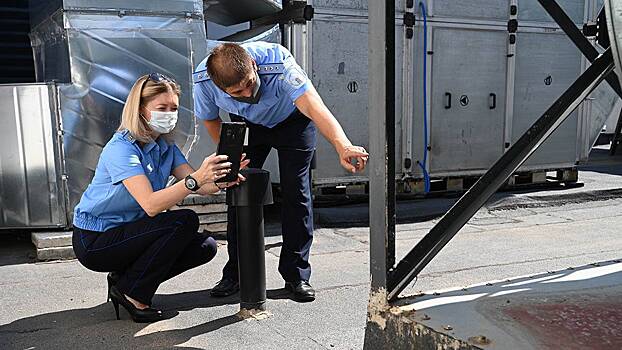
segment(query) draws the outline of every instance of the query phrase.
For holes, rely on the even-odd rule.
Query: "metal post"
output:
[[[273,203],[270,178],[269,172],[259,169],[245,169],[240,172],[246,177],[246,181],[227,191],[227,204],[236,207],[238,236],[238,258],[240,293],[240,309],[250,309],[265,310],[266,294],[264,227],[263,206]]]
[[[394,265],[395,259],[395,102],[395,5],[394,1],[369,1],[369,62],[369,138],[370,156],[369,167],[370,189],[370,247],[371,293],[386,291],[388,269]]]
[[[580,104],[607,75],[613,71],[614,63],[611,48],[600,56],[595,61],[549,109],[520,138],[473,186],[442,218],[420,242],[416,245],[396,267],[388,280],[388,300],[394,300],[398,295],[438,253],[501,186]]]
[[[367,313],[367,322],[364,345],[364,349],[381,349],[384,343],[383,336],[386,323],[385,314],[388,309],[387,288],[389,270],[395,263],[395,63],[395,2],[390,0],[368,1],[369,26],[368,37],[369,54],[368,58],[369,106],[369,145],[370,151],[369,170],[370,194],[369,199],[370,231],[370,255],[371,287]]]

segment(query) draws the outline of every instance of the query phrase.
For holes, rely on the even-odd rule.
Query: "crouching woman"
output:
[[[199,169],[194,170],[176,145],[165,137],[176,126],[180,89],[174,80],[158,73],[143,76],[133,85],[124,107],[120,127],[103,149],[93,178],[74,211],[73,248],[80,263],[90,270],[109,273],[107,278],[109,295],[119,320],[119,304],[125,308],[135,322],[153,322],[163,318],[162,312],[151,306],[153,296],[161,283],[183,272],[206,263],[216,255],[217,246],[213,239],[198,233],[199,221],[196,213],[188,209],[167,210],[191,193],[209,195],[237,183],[218,183],[214,182],[229,173],[231,163],[226,161],[226,156],[211,155],[204,160]],[[171,186],[165,187],[171,174],[179,181]]]

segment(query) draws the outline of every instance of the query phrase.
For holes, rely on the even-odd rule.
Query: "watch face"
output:
[[[186,186],[190,189],[194,189],[197,185],[196,181],[194,179],[190,178],[191,179],[187,179],[186,184]]]

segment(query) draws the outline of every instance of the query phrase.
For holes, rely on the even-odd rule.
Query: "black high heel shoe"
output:
[[[110,297],[112,302],[115,309],[117,320],[120,320],[119,311],[119,303],[127,310],[134,322],[139,323],[149,323],[158,321],[163,319],[163,314],[161,310],[154,309],[150,307],[145,309],[138,309],[113,285],[110,289]]]
[[[112,286],[116,285],[119,279],[120,279],[120,275],[116,272],[109,272],[107,276],[107,288],[108,286],[107,293],[107,298],[106,302],[110,301],[110,290]]]

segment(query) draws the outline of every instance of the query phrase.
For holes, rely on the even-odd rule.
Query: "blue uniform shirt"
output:
[[[74,211],[74,226],[86,230],[102,232],[120,225],[138,220],[146,216],[144,211],[122,183],[123,180],[136,175],[146,175],[155,191],[163,189],[166,185],[169,177],[174,169],[188,161],[176,145],[168,143],[161,137],[141,148],[139,143],[125,130],[114,134],[112,138],[103,149],[93,179],[82,196]]]
[[[294,101],[312,87],[306,74],[300,67],[287,49],[278,44],[263,42],[252,42],[241,45],[258,64],[261,83],[260,87],[261,95],[258,104],[250,104],[237,101],[219,88],[210,80],[206,73],[206,58],[201,62],[195,71],[194,78],[194,95],[195,113],[197,117],[203,120],[213,120],[219,118],[219,108],[229,113],[241,116],[252,123],[271,128],[284,121],[295,109]]]

